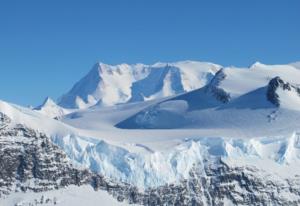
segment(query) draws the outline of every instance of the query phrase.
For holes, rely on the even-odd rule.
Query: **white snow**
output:
[[[35,110],[42,114],[43,114],[51,118],[58,118],[58,119],[63,116],[70,113],[76,111],[73,109],[67,109],[63,108],[58,105],[49,97],[48,97],[44,100],[43,104],[33,109]]]
[[[257,63],[249,69],[225,68],[222,74],[225,78],[211,83],[230,95],[230,101],[225,104],[217,100],[214,94],[209,93],[206,88],[203,88],[179,95],[174,98],[172,97],[159,103],[154,104],[121,122],[120,127],[125,128],[191,128],[210,129],[208,128],[220,129],[224,128],[229,129],[235,133],[240,131],[239,135],[252,137],[259,135],[261,136],[266,135],[275,134],[288,131],[290,132],[298,128],[300,116],[299,110],[300,106],[300,95],[293,89],[290,91],[278,88],[276,92],[279,96],[280,104],[280,108],[277,108],[267,100],[267,87],[270,80],[277,76],[294,85],[297,85],[300,78],[300,71],[290,66],[277,65],[273,66],[268,66]],[[171,105],[174,100],[184,101],[188,107],[180,115],[176,110],[181,111],[178,105]],[[168,111],[162,107],[168,103]],[[275,121],[271,122],[269,116]],[[232,138],[233,133],[229,134]]]
[[[290,108],[294,110],[300,111],[300,106],[299,108],[300,102],[299,94],[293,89],[290,91],[282,90],[284,89],[280,88],[276,91],[280,98],[280,106],[283,108]]]
[[[0,206],[28,206],[38,204],[36,205],[51,206],[55,205],[60,206],[80,206],[84,205],[89,206],[100,206],[98,205],[107,206],[116,206],[129,205],[125,202],[119,202],[111,196],[106,192],[102,191],[94,191],[91,186],[79,186],[81,187],[74,186],[70,186],[63,189],[44,192],[40,193],[28,192],[25,193],[21,192],[14,193],[4,198],[0,198]]]
[[[140,101],[164,97],[198,88],[204,86],[221,66],[210,63],[190,61],[181,61],[183,62],[167,63],[157,63],[153,65],[136,64],[130,65],[126,64],[114,65],[109,65],[101,63],[97,63],[89,73],[77,83],[74,86],[71,90],[59,99],[59,105],[68,108],[86,108],[95,105],[110,106],[122,103]]]
[[[296,67],[294,68],[300,69],[300,60],[299,62],[295,62],[290,64],[290,65]]]
[[[300,115],[298,108],[300,108],[300,97],[294,92],[278,89],[278,94],[282,105],[278,108],[268,101],[266,95],[267,87],[270,80],[277,76],[292,84],[298,85],[300,77],[300,71],[289,65],[279,65],[269,66],[257,62],[249,68],[224,68],[225,78],[215,85],[231,95],[230,103],[224,104],[208,93],[204,88],[180,95],[153,101],[127,104],[103,108],[98,106],[68,115],[61,121],[81,129],[87,135],[96,139],[104,140],[89,146],[88,151],[83,148],[84,154],[78,156],[77,161],[89,166],[93,170],[97,171],[111,177],[116,177],[142,187],[155,186],[176,181],[187,176],[188,167],[196,162],[201,162],[201,158],[210,158],[217,155],[237,164],[254,164],[259,161],[261,169],[285,175],[285,170],[299,161],[298,141],[294,140],[298,135]],[[120,122],[129,123],[120,129],[113,127]],[[116,159],[112,158],[114,154],[119,154]],[[294,171],[300,169],[296,165]],[[160,128],[175,128],[173,129],[158,129]],[[146,131],[144,127],[152,129]]]
[[[234,97],[242,95],[259,88],[267,85],[270,79],[274,78],[274,77],[278,76],[284,80],[289,82],[295,84],[299,83],[300,74],[299,70],[291,66],[287,65],[264,65],[260,63],[257,63],[249,68],[225,68],[224,71],[227,76],[223,82],[222,80],[220,87],[227,91]]]
[[[76,136],[63,138],[63,144],[56,139],[52,140],[62,148],[75,163],[88,167],[93,171],[108,177],[130,183],[137,186],[141,189],[173,183],[177,183],[183,178],[188,178],[190,169],[196,164],[205,164],[204,159],[208,160],[217,157],[222,157],[223,160],[234,162],[235,165],[242,166],[248,165],[257,166],[257,161],[261,162],[260,168],[272,174],[277,174],[284,178],[293,176],[297,174],[300,168],[299,164],[300,160],[299,133],[294,133],[287,137],[276,137],[243,139],[233,138],[210,137],[188,138],[179,142],[168,149],[160,150],[140,144],[136,144],[125,147],[115,146],[103,141],[95,141],[95,139],[89,139]],[[293,168],[289,173],[285,173],[289,168]],[[203,176],[205,171],[198,171],[199,173],[203,172]],[[160,142],[160,144],[165,144],[165,142]]]
[[[70,134],[73,134],[76,130],[76,129],[61,122],[55,120],[34,110],[5,102],[0,100],[0,111],[12,119],[12,127],[16,124],[22,124],[27,126],[28,127],[44,133],[50,136],[57,135],[62,136]]]

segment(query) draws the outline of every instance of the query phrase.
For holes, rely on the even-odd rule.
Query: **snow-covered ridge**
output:
[[[215,75],[213,79],[211,80],[207,86],[206,91],[207,92],[211,93],[216,99],[224,103],[226,103],[230,101],[230,94],[228,93],[223,89],[219,87],[222,81],[226,78],[226,73],[225,75],[224,69],[220,69]]]
[[[101,63],[97,63],[87,75],[74,85],[72,89],[61,97],[58,102],[60,106],[67,108],[86,108],[96,104],[105,106],[109,106],[122,103],[140,101],[164,97],[199,88],[205,85],[222,66],[210,63],[190,61],[181,61],[183,62],[167,63],[157,63],[153,65],[135,64],[134,65],[122,64],[113,66]]]
[[[276,77],[271,80],[270,81],[268,85],[267,97],[269,101],[273,103],[275,106],[279,107],[279,106],[283,107],[283,106],[292,108],[296,109],[299,107],[300,103],[300,88],[287,82],[286,82],[279,77]]]
[[[208,84],[204,87],[169,98],[152,105],[145,109],[116,124],[117,127],[125,129],[139,129],[143,128],[154,129],[196,128],[207,129],[212,128],[219,129],[224,128],[237,131],[242,131],[243,136],[249,132],[253,134],[252,129],[259,128],[264,132],[271,128],[275,131],[287,131],[291,132],[299,127],[297,123],[300,117],[299,109],[300,107],[300,89],[298,88],[300,76],[300,70],[288,65],[281,65],[270,66],[257,63],[248,69],[236,68],[224,68],[219,70]]]
[[[60,122],[48,117],[47,115],[41,114],[37,111],[27,108],[13,104],[8,103],[0,100],[0,112],[4,114],[9,117],[12,122],[12,126],[19,124],[25,125],[30,128],[35,130],[46,134],[50,136],[55,135],[64,135],[71,134],[75,133],[76,129],[61,122]]]
[[[55,118],[59,119],[61,117],[70,113],[74,111],[75,110],[67,109],[63,108],[56,104],[54,100],[53,100],[49,97],[47,97],[41,105],[35,108],[34,109],[34,110],[51,118]]]
[[[87,108],[94,105],[106,106],[110,106],[123,103],[150,100],[174,95],[200,88],[206,85],[214,76],[217,71],[222,68],[220,65],[205,62],[189,61],[181,61],[172,63],[157,63],[152,65],[138,64],[130,64],[111,65],[100,63],[95,64],[89,73],[74,85],[72,89],[58,99],[57,104],[64,108]],[[289,65],[267,65],[257,62],[247,68],[241,68],[231,67],[225,68],[225,75],[232,75],[230,70],[251,70],[254,75],[260,70],[264,73],[268,70],[282,74],[282,70],[296,70],[298,63],[294,63]],[[58,113],[62,113],[62,108],[57,108],[50,112],[52,116]],[[247,76],[248,71],[244,72],[234,72],[236,76],[240,74]],[[245,87],[248,81],[244,81]]]

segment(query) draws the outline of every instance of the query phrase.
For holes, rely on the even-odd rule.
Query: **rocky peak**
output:
[[[252,64],[249,68],[252,69],[257,68],[264,67],[267,65],[260,63],[262,62],[257,61],[256,62]]]
[[[224,90],[224,89],[220,87],[221,82],[226,78],[226,73],[225,73],[223,68],[218,71],[207,86],[206,91],[206,92],[211,94],[219,101],[223,103],[227,103],[229,102],[231,98],[229,93]]]
[[[54,102],[55,101],[50,98],[51,97],[46,97],[43,103],[39,106],[35,108],[35,110],[39,110],[45,107],[51,107],[56,106],[58,105]]]
[[[278,89],[281,89],[285,91],[292,91],[296,92],[299,96],[300,98],[300,88],[297,87],[293,85],[288,82],[286,82],[283,80],[278,76],[270,80],[267,87],[267,99],[273,104],[278,107],[280,106],[280,100],[279,96],[277,92]]]

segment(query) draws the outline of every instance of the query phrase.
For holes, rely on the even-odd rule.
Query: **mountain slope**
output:
[[[75,84],[73,88],[59,99],[59,105],[66,108],[85,108],[96,104],[106,106],[129,102],[133,102],[147,100],[176,94],[198,88],[206,84],[220,67],[221,66],[215,64],[189,61],[166,64],[167,63],[159,63],[152,65],[137,64],[133,65],[124,64],[113,66],[101,63],[97,63],[89,73],[85,77]]]
[[[160,128],[199,128],[203,129],[212,128],[232,128],[232,130],[242,131],[246,134],[254,128],[260,128],[262,132],[269,129],[280,130],[285,127],[292,131],[298,127],[297,123],[300,118],[299,107],[300,109],[300,90],[297,86],[300,78],[300,71],[290,66],[268,66],[257,63],[248,69],[226,68],[218,71],[215,76],[205,87],[173,97],[150,106],[142,111],[116,125],[121,128],[153,128],[151,129]]]
[[[56,118],[58,119],[63,116],[70,113],[75,110],[67,109],[63,108],[56,104],[51,98],[47,97],[41,105],[33,109],[36,111],[51,118]]]

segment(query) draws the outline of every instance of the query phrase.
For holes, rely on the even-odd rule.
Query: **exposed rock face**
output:
[[[234,205],[300,205],[300,176],[292,177],[288,179],[273,177],[263,171],[259,170],[254,167],[242,167],[232,166],[218,158],[214,160],[206,160],[206,164],[204,165],[205,175],[201,172],[203,164],[195,165],[191,171],[188,179],[183,180],[177,184],[166,185],[156,188],[150,188],[144,191],[140,191],[134,186],[125,183],[112,181],[99,175],[86,170],[78,169],[71,164],[63,151],[51,142],[50,138],[45,135],[21,125],[12,125],[10,118],[0,112],[0,197],[16,191],[29,191],[42,192],[48,190],[57,189],[71,185],[76,185],[89,184],[96,190],[100,189],[108,192],[120,201],[144,205],[224,205],[225,202],[229,202]]]
[[[205,169],[206,177],[199,173],[200,169],[196,165],[192,171],[191,169],[189,179],[183,181],[179,184],[175,185],[173,184],[147,190],[143,193],[139,193],[133,189],[130,193],[126,192],[126,194],[118,194],[118,200],[127,199],[131,203],[135,203],[145,205],[217,205],[224,205],[226,201],[229,205],[300,205],[300,176],[290,180],[272,179],[265,173],[253,167],[231,167],[220,159],[216,164],[208,165]]]
[[[49,137],[45,135],[21,125],[10,125],[10,118],[0,112],[0,123],[1,127],[0,132],[0,197],[3,195],[7,195],[11,192],[20,191],[24,192],[28,190],[36,192],[40,192],[65,187],[69,185],[74,185],[91,184],[95,189],[102,188],[108,190],[115,185],[114,183],[104,179],[101,175],[94,174],[87,170],[76,169],[69,161],[64,152],[60,150],[60,148],[52,143]]]
[[[278,76],[270,80],[268,85],[267,92],[267,99],[273,104],[278,107],[280,106],[280,100],[279,96],[276,91],[280,88],[280,89],[288,91],[294,91],[298,93],[298,94],[300,98],[300,88],[297,87],[287,82],[285,82]]]
[[[226,75],[223,69],[220,69],[215,75],[213,79],[211,81],[207,86],[206,91],[207,92],[211,93],[215,98],[223,103],[228,103],[230,100],[231,99],[230,94],[223,89],[219,87],[221,82],[226,78]]]
[[[57,189],[72,184],[80,184],[87,180],[82,178],[87,171],[80,171],[73,168],[69,163],[64,153],[59,150],[59,148],[51,143],[48,137],[35,131],[25,127],[22,125],[17,125],[12,128],[7,127],[0,130],[0,194],[7,194],[12,191],[22,191],[31,190],[39,192],[51,189]]]

